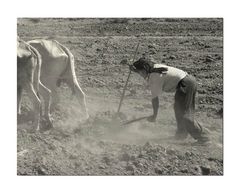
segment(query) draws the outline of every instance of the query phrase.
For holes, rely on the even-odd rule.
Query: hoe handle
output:
[[[121,96],[120,102],[118,108],[117,113],[121,112],[120,111],[121,106],[124,98],[127,85],[131,74],[131,70],[129,70],[129,73],[124,87],[123,92]],[[136,61],[135,60],[136,54],[140,43],[139,41],[135,51],[133,61],[132,62]]]
[[[122,123],[122,125],[127,125],[141,120],[146,119],[150,116],[145,116],[143,117],[142,117],[130,120]]]
[[[120,111],[120,110],[122,103],[123,99],[125,95],[126,88],[131,74],[131,70],[130,70],[125,84],[122,95],[121,96],[120,102],[118,108],[117,113],[121,112]]]

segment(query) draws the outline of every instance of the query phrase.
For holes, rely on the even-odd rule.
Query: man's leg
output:
[[[205,141],[209,140],[207,136],[199,122],[196,121],[194,117],[195,109],[195,97],[197,89],[197,85],[194,78],[187,76],[189,77],[185,78],[183,84],[184,82],[186,93],[186,95],[184,103],[185,111],[184,110],[183,120],[185,127],[189,134],[195,139],[199,141]]]
[[[185,110],[184,107],[185,94],[179,89],[177,89],[175,96],[175,101],[174,106],[175,116],[177,124],[177,130],[175,136],[176,139],[184,139],[186,138],[188,134],[184,124],[184,118],[183,120],[184,110]]]

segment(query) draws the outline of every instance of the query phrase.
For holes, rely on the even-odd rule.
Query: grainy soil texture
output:
[[[79,104],[72,95],[71,90],[63,83],[59,89],[60,102],[56,110],[51,113],[54,128],[44,132],[37,132],[32,129],[32,107],[25,92],[22,105],[22,114],[18,117],[17,132],[17,175],[24,175],[223,175],[223,19],[219,18],[17,18],[17,32],[20,38],[26,41],[38,38],[46,38],[55,39],[70,49],[75,59],[75,70],[80,86],[86,94],[86,100],[90,115],[89,119],[85,120]],[[140,43],[136,56],[138,58],[145,55],[161,63],[185,70],[196,78],[198,85],[196,105],[196,117],[207,130],[212,141],[206,145],[196,145],[194,139],[189,136],[184,141],[175,140],[176,122],[173,109],[174,93],[164,93],[160,98],[160,106],[157,121],[153,123],[143,120],[126,125],[121,123],[129,120],[152,114],[151,94],[146,82],[139,75],[132,73],[129,80],[120,113],[116,114],[125,83],[129,72],[129,68],[125,61],[131,62],[138,43]]]

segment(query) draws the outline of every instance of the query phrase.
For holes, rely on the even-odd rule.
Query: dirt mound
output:
[[[24,129],[18,129],[18,175],[223,175],[222,171],[223,163],[222,159],[217,159],[206,154],[202,154],[198,147],[191,147],[186,145],[185,150],[179,149],[168,143],[158,144],[154,142],[146,142],[141,144],[135,139],[129,139],[132,137],[137,137],[139,133],[135,132],[129,132],[129,129],[121,125],[121,121],[126,119],[124,114],[117,115],[109,110],[98,114],[84,122],[81,123],[71,130],[66,130],[66,127],[59,127],[44,133],[31,133]]]

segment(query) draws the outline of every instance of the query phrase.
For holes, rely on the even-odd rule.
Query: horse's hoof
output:
[[[51,121],[50,120],[46,120],[42,122],[41,132],[44,132],[53,128],[53,125]]]

